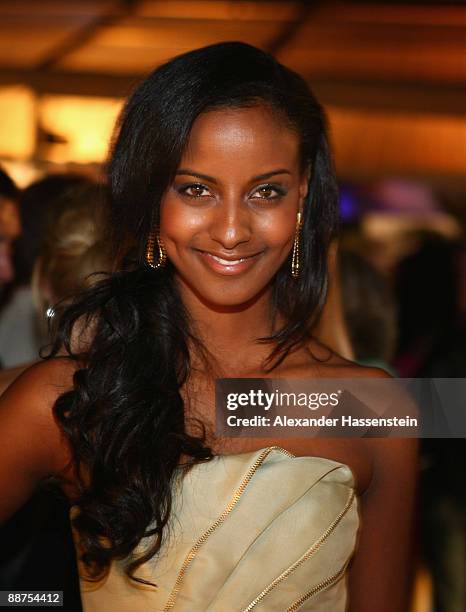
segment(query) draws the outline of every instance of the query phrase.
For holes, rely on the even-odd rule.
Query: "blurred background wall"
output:
[[[307,79],[328,111],[338,173],[345,191],[344,219],[364,218],[364,232],[377,241],[399,233],[400,214],[425,218],[422,223],[452,237],[466,224],[466,7],[464,2],[303,1],[121,0],[43,0],[0,0],[0,161],[21,187],[45,172],[77,169],[98,173],[100,163],[105,160],[110,134],[123,100],[144,75],[163,61],[188,49],[223,40],[244,40],[268,50]],[[378,221],[396,208],[398,220]],[[377,184],[396,177],[396,184]],[[391,250],[403,248],[395,241]]]
[[[273,52],[277,58],[306,77],[329,111],[339,174],[344,179],[372,179],[392,173],[426,178],[444,184],[447,178],[463,182],[466,160],[464,146],[466,131],[466,8],[463,2],[339,2],[299,1],[95,0],[0,1],[0,156],[11,163],[15,176],[23,183],[29,176],[20,170],[27,161],[41,167],[46,163],[89,163],[102,161],[114,119],[122,101],[137,81],[155,66],[182,51],[223,40],[243,40]]]

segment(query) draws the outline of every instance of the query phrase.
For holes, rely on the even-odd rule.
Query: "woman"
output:
[[[182,55],[157,69],[132,95],[122,113],[109,166],[109,240],[114,248],[115,271],[64,313],[51,359],[29,370],[2,398],[0,434],[15,445],[1,444],[1,516],[8,516],[45,477],[56,477],[74,505],[73,524],[81,553],[84,610],[251,610],[344,610],[347,598],[345,575],[358,531],[355,491],[360,497],[361,525],[356,554],[349,569],[349,598],[352,611],[398,612],[407,608],[410,528],[415,478],[415,443],[403,440],[225,438],[215,437],[214,382],[217,377],[254,378],[387,377],[381,370],[355,366],[316,341],[309,332],[325,301],[327,248],[336,231],[338,204],[336,183],[328,150],[323,112],[303,80],[261,51],[241,43],[222,43]]]

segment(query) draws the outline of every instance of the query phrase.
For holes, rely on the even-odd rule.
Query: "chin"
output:
[[[259,298],[263,291],[253,292],[230,292],[226,291],[218,292],[214,292],[210,291],[205,293],[198,291],[197,294],[201,301],[213,309],[238,310],[242,310],[247,308]]]
[[[244,280],[236,282],[231,279],[214,280],[210,278],[206,278],[202,279],[198,277],[196,280],[183,278],[183,284],[186,290],[191,293],[201,302],[205,305],[214,310],[225,310],[225,311],[245,309],[251,305],[270,289],[269,283],[246,287]]]

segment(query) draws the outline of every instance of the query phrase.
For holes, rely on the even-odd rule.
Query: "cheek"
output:
[[[205,215],[199,210],[181,204],[179,200],[175,197],[170,197],[169,195],[162,199],[160,217],[160,231],[161,237],[169,240],[178,241],[187,240],[202,230],[206,222]]]
[[[267,214],[263,214],[258,221],[257,226],[257,231],[260,232],[264,239],[271,248],[283,248],[288,246],[294,238],[295,222],[294,213],[289,210],[275,210]]]

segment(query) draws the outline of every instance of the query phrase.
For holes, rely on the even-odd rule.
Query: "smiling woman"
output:
[[[224,43],[185,53],[155,70],[132,94],[120,117],[110,158],[107,233],[113,251],[114,271],[75,301],[62,316],[50,359],[28,370],[1,400],[0,435],[16,445],[0,444],[0,517],[13,512],[42,480],[53,475],[71,501],[74,532],[79,553],[83,607],[87,611],[177,610],[181,611],[326,610],[356,612],[403,612],[407,602],[410,531],[414,494],[416,444],[412,440],[223,438],[215,433],[215,378],[308,378],[385,377],[384,371],[360,367],[340,357],[314,338],[311,330],[325,303],[327,288],[327,254],[338,227],[338,192],[327,140],[324,112],[302,78],[259,49],[240,43]]]

